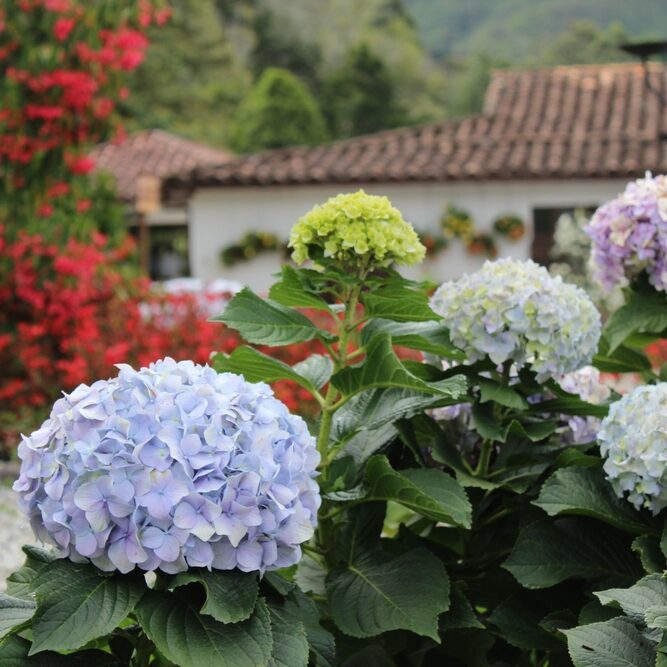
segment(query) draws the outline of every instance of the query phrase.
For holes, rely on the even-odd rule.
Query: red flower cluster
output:
[[[89,173],[95,166],[84,154],[90,144],[106,139],[117,130],[113,115],[116,97],[121,97],[124,72],[134,69],[142,62],[148,43],[145,32],[148,25],[165,23],[170,13],[162,7],[163,0],[116,0],[112,10],[106,4],[84,0],[5,0],[0,8],[0,165],[7,176],[0,183],[0,199],[7,208],[7,220],[14,221],[35,213],[48,218],[59,204],[51,201],[53,183]]]
[[[166,356],[206,363],[214,351],[231,352],[241,342],[237,334],[219,324],[207,322],[207,299],[219,299],[220,295],[160,294],[151,290],[148,281],[127,273],[128,263],[122,264],[132,250],[131,243],[111,248],[104,236],[96,233],[89,244],[70,238],[63,247],[46,241],[42,236],[22,233],[10,241],[0,227],[0,366],[4,369],[0,379],[0,402],[12,427],[4,437],[5,443],[17,444],[18,436],[13,430],[23,420],[23,428],[35,428],[61,390],[69,391],[79,384],[115,375],[114,363],[128,363],[136,367]],[[314,413],[316,406],[309,394],[291,382],[278,382],[274,387],[277,395],[289,408],[307,416]],[[264,348],[265,352],[293,364],[322,349],[314,342],[282,348]]]

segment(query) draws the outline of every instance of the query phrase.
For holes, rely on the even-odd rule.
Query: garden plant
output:
[[[386,199],[359,193],[337,196],[303,216],[291,231],[290,244],[296,266],[285,265],[266,299],[244,288],[215,319],[248,343],[214,355],[210,366],[166,358],[141,369],[119,364],[117,377],[78,387],[58,400],[43,425],[20,443],[21,473],[15,487],[37,537],[50,547],[26,547],[26,565],[10,576],[0,600],[0,664],[279,667],[378,665],[645,667],[667,664],[667,609],[665,507],[667,503],[667,387],[642,350],[667,330],[664,262],[667,256],[666,182],[648,176],[597,212],[590,225],[595,271],[608,284],[623,283],[627,303],[604,324],[588,295],[530,261],[504,259],[486,263],[478,272],[439,286],[405,280],[398,267],[421,261],[425,251],[412,227]],[[273,395],[268,383],[291,381],[309,394],[319,410],[308,423]],[[637,373],[643,384],[622,398],[602,382],[604,373]],[[264,351],[316,342],[320,349],[299,363],[285,363]]]

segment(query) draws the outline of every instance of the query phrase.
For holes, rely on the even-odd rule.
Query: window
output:
[[[148,254],[149,272],[151,280],[168,280],[173,278],[186,277],[190,276],[188,225],[149,225],[148,230]],[[132,232],[136,237],[138,234],[138,227],[133,227]]]

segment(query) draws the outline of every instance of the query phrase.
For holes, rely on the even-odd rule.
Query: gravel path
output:
[[[7,486],[3,484],[0,488],[0,591],[5,589],[5,580],[8,575],[19,567],[23,561],[23,554],[20,547],[26,543],[34,543],[34,537],[27,521],[18,509],[16,494]]]

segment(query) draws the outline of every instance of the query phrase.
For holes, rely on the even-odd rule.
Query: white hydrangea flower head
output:
[[[507,258],[486,262],[479,271],[442,284],[431,299],[431,308],[443,317],[450,331],[452,342],[465,352],[469,361],[473,362],[488,356],[496,365],[511,360],[519,369],[527,365],[531,366],[539,381],[560,376],[589,364],[597,348],[601,327],[599,313],[588,296],[581,288],[563,282],[560,277],[552,277],[547,270],[531,260],[523,261]]]
[[[625,497],[637,508],[647,507],[655,514],[667,505],[667,382],[654,385],[640,386],[611,405],[608,415],[602,422],[598,437],[601,454],[605,459],[604,470],[608,479],[619,497]]]

